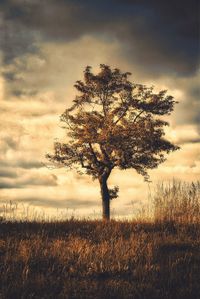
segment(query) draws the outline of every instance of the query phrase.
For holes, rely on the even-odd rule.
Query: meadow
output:
[[[14,299],[23,298],[71,298],[96,299],[117,298],[181,299],[200,298],[200,201],[200,183],[186,184],[174,182],[168,185],[159,185],[154,196],[154,219],[137,219],[120,221],[112,220],[110,222],[97,220],[78,220],[74,218],[64,220],[50,221],[7,220],[2,217],[0,223],[0,298],[10,298]]]

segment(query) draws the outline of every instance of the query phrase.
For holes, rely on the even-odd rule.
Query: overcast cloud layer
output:
[[[80,176],[72,172],[68,173],[64,169],[50,170],[45,167],[45,153],[51,150],[55,138],[63,138],[64,133],[59,124],[59,115],[69,106],[75,95],[73,85],[75,81],[82,78],[82,73],[86,65],[91,65],[96,72],[100,63],[108,64],[113,68],[118,67],[125,71],[132,72],[131,80],[149,85],[154,85],[156,89],[167,89],[179,102],[174,112],[169,118],[170,126],[166,131],[170,139],[181,146],[181,150],[169,156],[168,161],[150,173],[153,183],[158,179],[169,180],[173,177],[185,180],[195,180],[200,178],[200,120],[199,22],[199,9],[197,0],[156,1],[132,0],[103,1],[29,0],[9,0],[0,2],[0,59],[1,63],[0,94],[1,109],[0,114],[1,127],[0,134],[0,177],[1,201],[14,200],[40,207],[77,209],[80,215],[89,215],[100,212],[101,206],[98,185],[87,177]],[[147,197],[148,187],[134,171],[123,172],[115,171],[110,180],[110,185],[120,185],[120,197],[112,205],[116,215],[127,215],[134,212]]]

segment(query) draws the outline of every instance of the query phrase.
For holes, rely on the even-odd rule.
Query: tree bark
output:
[[[107,183],[107,178],[103,177],[99,178],[99,179],[101,191],[102,203],[102,214],[103,220],[110,220],[110,197],[108,188]]]

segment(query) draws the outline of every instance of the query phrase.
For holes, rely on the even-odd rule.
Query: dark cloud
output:
[[[21,183],[24,186],[32,186],[36,185],[47,186],[57,186],[57,176],[53,174],[49,175],[31,175],[27,178],[23,179]]]
[[[0,177],[15,178],[17,177],[17,174],[15,170],[10,169],[0,168]]]
[[[42,162],[38,161],[30,161],[24,160],[20,159],[22,160],[18,160],[15,165],[22,168],[27,169],[36,168],[40,168],[44,167],[44,164]]]
[[[5,144],[8,148],[16,150],[18,146],[19,141],[12,136],[5,136],[0,140],[5,143]]]
[[[46,175],[42,176],[42,175],[29,174],[27,178],[26,176],[21,178],[19,177],[16,179],[11,179],[12,177],[6,178],[9,177],[5,175],[4,178],[0,178],[0,189],[11,189],[18,188],[16,189],[24,188],[30,186],[57,186],[57,176],[52,174],[50,175]]]
[[[2,27],[4,34],[1,47],[4,54],[4,59],[5,63],[9,63],[15,58],[27,53],[33,53],[37,51],[37,42],[48,40],[63,42],[78,38],[85,34],[102,36],[108,40],[113,37],[118,39],[121,44],[124,54],[128,56],[129,61],[136,63],[149,74],[159,75],[168,72],[181,75],[191,75],[196,71],[198,63],[198,0],[193,0],[189,1],[184,0],[164,1],[155,0],[151,1],[138,0],[122,1],[77,1],[62,0],[34,1],[19,1],[9,0],[1,2],[4,22]],[[12,79],[12,74],[6,75]]]
[[[44,164],[42,162],[33,160],[34,161],[31,161],[23,159],[19,159],[17,160],[0,160],[0,166],[4,167],[8,166],[26,169],[28,170],[29,169],[36,168],[40,168],[44,167]]]
[[[30,53],[35,53],[39,50],[36,44],[36,34],[31,28],[31,30],[24,25],[19,22],[18,19],[12,18],[12,16],[7,16],[6,11],[13,11],[9,9],[13,6],[8,0],[8,3],[5,3],[3,7],[2,6],[3,13],[1,17],[2,18],[1,23],[1,29],[0,46],[3,53],[3,59],[5,64],[8,64],[12,62],[14,58],[19,57],[25,54]],[[10,79],[12,79],[12,75],[10,74],[6,76]]]
[[[199,83],[200,77],[198,73],[197,76],[194,77],[187,80],[186,79],[178,81],[178,80],[174,81],[174,85],[173,88],[176,88],[177,85],[179,89],[182,93],[182,97],[181,95],[180,101],[176,108],[176,115],[175,113],[176,119],[176,124],[179,125],[186,125],[184,124],[194,125],[198,127],[199,132],[200,134],[200,112],[199,114],[200,108],[200,87]],[[199,142],[199,138],[195,140],[190,142]]]
[[[23,188],[23,185],[20,185],[19,183],[12,181],[8,181],[4,179],[0,179],[0,189],[16,189],[14,188],[18,189]]]
[[[22,198],[19,196],[13,197],[12,200],[13,203],[29,204],[30,206],[41,207],[69,209],[76,209],[87,208],[98,207],[98,201],[82,200],[75,199],[73,198],[69,198],[66,200],[57,199],[52,197],[44,196],[46,197],[40,196],[29,196],[29,194],[26,198]],[[0,202],[4,204],[8,202],[8,199],[4,198],[4,200]]]

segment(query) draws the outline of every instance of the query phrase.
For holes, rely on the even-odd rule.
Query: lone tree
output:
[[[96,76],[88,65],[84,70],[84,81],[76,81],[75,87],[79,93],[73,101],[73,105],[62,114],[60,119],[65,125],[64,127],[67,131],[66,143],[54,142],[54,154],[47,154],[47,158],[53,163],[70,169],[75,168],[79,173],[81,168],[84,173],[99,181],[101,192],[103,212],[103,219],[110,220],[110,200],[117,197],[118,189],[116,185],[112,190],[107,187],[107,181],[111,173],[114,168],[125,169],[133,168],[147,180],[149,177],[146,170],[155,168],[161,163],[165,161],[164,154],[179,148],[164,138],[164,132],[163,127],[169,125],[166,121],[156,118],[156,116],[169,115],[173,109],[175,102],[172,96],[166,94],[166,90],[163,90],[158,93],[153,93],[153,87],[148,87],[144,85],[133,83],[128,80],[129,72],[123,73],[118,69],[112,70],[108,65],[100,64],[100,71]]]

